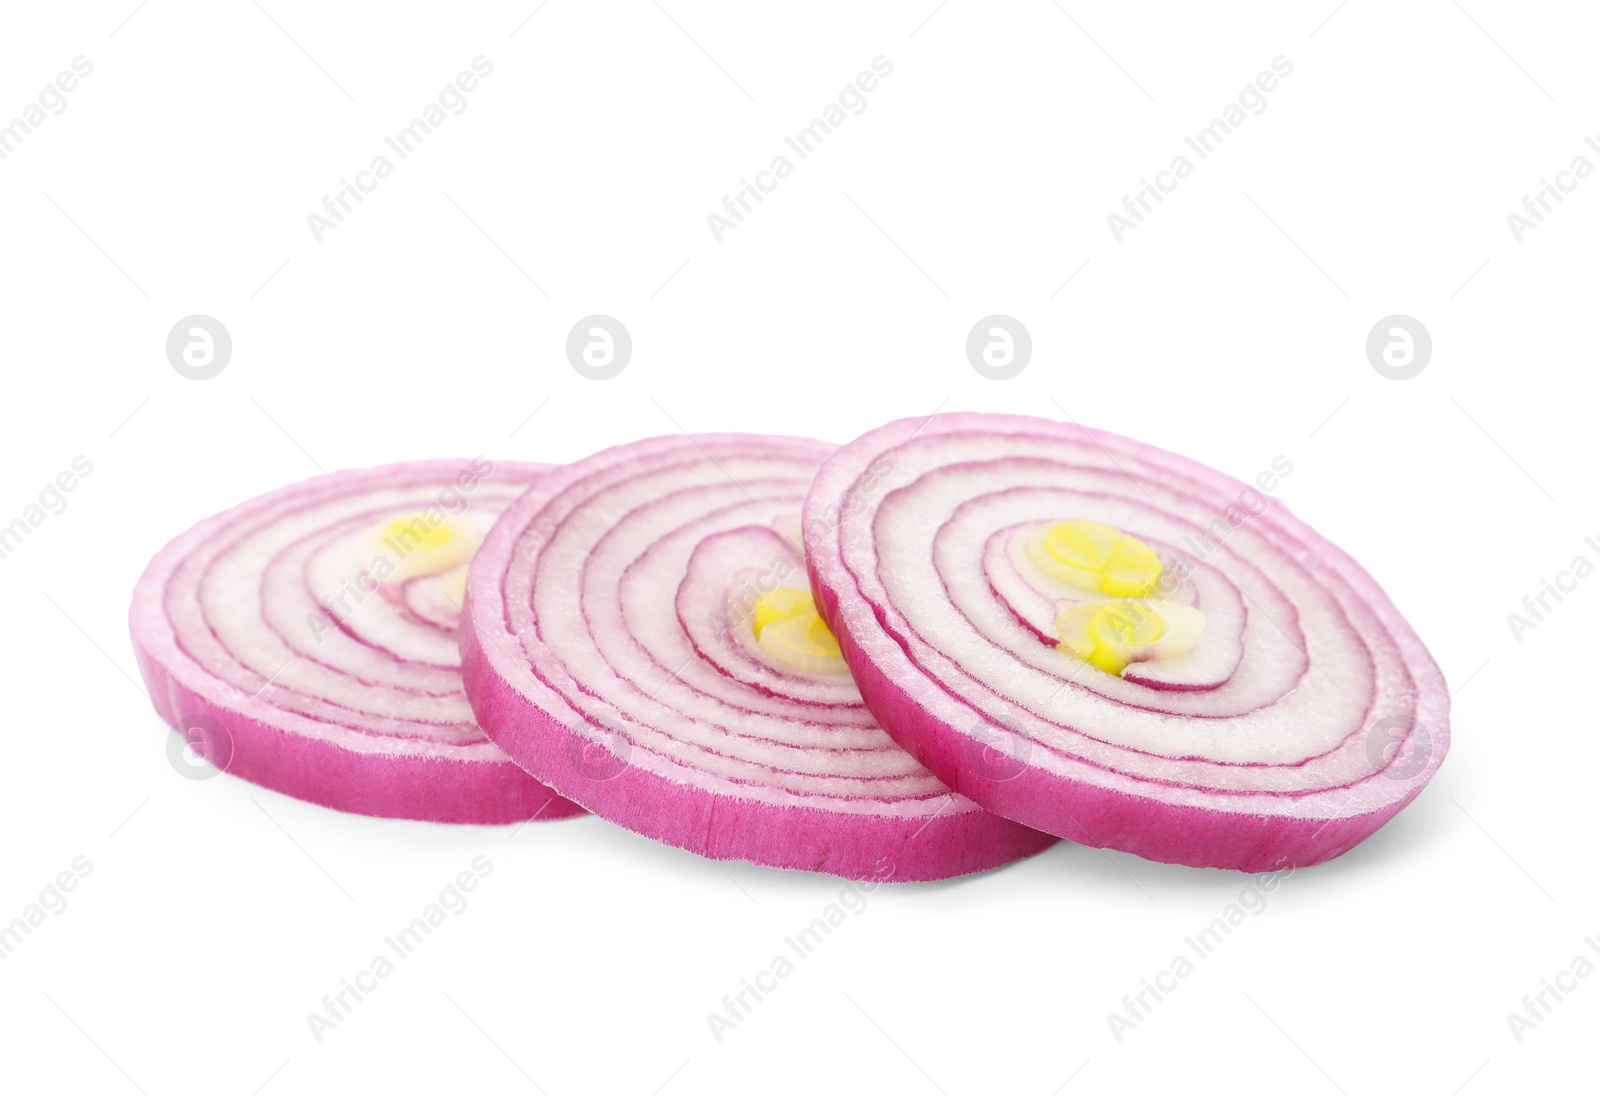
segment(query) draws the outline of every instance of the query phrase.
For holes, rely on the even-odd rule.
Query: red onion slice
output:
[[[813,440],[711,435],[652,439],[607,450],[544,477],[503,514],[471,565],[462,646],[468,697],[489,736],[532,774],[594,812],[636,832],[703,855],[860,878],[933,879],[989,868],[1038,851],[1055,839],[1000,818],[953,793],[889,738],[866,710],[842,661],[836,674],[800,670],[774,659],[755,638],[752,612],[760,595],[780,586],[809,587],[796,539],[799,510],[815,469],[834,447]]]
[[[820,469],[804,507],[804,540],[813,585],[869,707],[896,739],[959,792],[1011,819],[1075,840],[1175,863],[1257,870],[1321,862],[1355,846],[1419,793],[1442,761],[1448,745],[1448,697],[1442,677],[1420,640],[1374,580],[1345,554],[1260,492],[1195,462],[1109,433],[1020,416],[949,414],[886,424],[836,452]],[[1184,563],[1207,626],[1193,652],[1167,662],[1133,662],[1118,676],[1046,643],[1055,623],[1000,567],[993,538],[1003,529],[1072,520],[1101,523],[1155,546],[1167,564]],[[1014,765],[974,764],[975,744],[1001,742]]]
[[[334,474],[280,489],[203,521],[168,544],[150,563],[135,589],[129,623],[138,660],[157,712],[220,768],[268,788],[338,809],[372,815],[451,822],[500,823],[583,813],[517,767],[477,727],[463,692],[456,635],[467,555],[508,503],[549,470],[545,465],[460,460],[416,462]]]

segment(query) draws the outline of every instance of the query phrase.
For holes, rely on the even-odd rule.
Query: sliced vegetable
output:
[[[814,471],[833,447],[804,439],[711,435],[651,439],[607,450],[546,476],[503,514],[471,565],[462,642],[468,695],[489,736],[530,772],[582,806],[631,830],[702,855],[860,878],[931,879],[986,869],[1037,851],[1055,840],[987,812],[953,792],[892,741],[863,706],[837,643],[813,605],[797,536],[799,510]]]
[[[463,693],[456,633],[467,561],[501,509],[549,470],[543,465],[461,460],[398,464],[313,479],[260,497],[203,521],[171,542],[152,560],[136,588],[129,621],[139,664],[157,711],[219,768],[268,788],[337,809],[388,817],[483,823],[560,818],[583,812],[523,772],[479,731]]]
[[[1115,435],[1031,417],[952,414],[886,424],[839,450],[820,469],[804,508],[804,539],[813,585],[868,706],[892,735],[952,786],[1005,817],[1075,840],[1176,863],[1261,870],[1320,862],[1352,848],[1410,801],[1438,769],[1448,745],[1448,694],[1434,660],[1376,582],[1352,560],[1263,493],[1192,461]],[[976,745],[999,740],[1014,765],[985,765]]]

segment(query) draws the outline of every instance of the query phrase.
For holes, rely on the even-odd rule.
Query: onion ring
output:
[[[808,439],[703,434],[646,440],[605,450],[543,478],[503,514],[470,567],[462,645],[467,694],[488,735],[531,773],[588,809],[629,829],[701,855],[866,879],[933,879],[982,870],[1037,852],[1055,839],[997,817],[954,793],[895,744],[865,709],[842,661],[828,673],[830,636],[804,621],[809,592],[798,541],[799,509],[815,469],[834,447]],[[782,588],[780,622],[758,632],[766,595]],[[760,636],[786,635],[796,646],[790,664],[778,659]]]
[[[504,506],[549,470],[545,465],[462,460],[404,463],[320,477],[261,496],[201,522],[169,543],[150,563],[135,588],[129,625],[140,669],[157,712],[216,767],[282,793],[341,810],[388,817],[470,823],[498,823],[566,817],[583,811],[531,778],[495,747],[476,725],[462,690],[457,639],[459,586],[472,548]]]
[[[1354,847],[1416,796],[1442,763],[1449,741],[1447,689],[1433,658],[1375,580],[1348,556],[1261,492],[1188,459],[1113,434],[1034,418],[961,413],[888,423],[844,447],[823,463],[806,501],[802,531],[813,588],[868,706],[893,737],[953,788],[1007,818],[1086,844],[1129,851],[1157,861],[1257,871],[1315,864]],[[1082,610],[1054,617],[1017,584],[993,538],[1013,526],[1057,535],[1066,567],[1095,567],[1118,535],[1133,538],[1140,566],[1183,572],[1191,585],[1172,600],[1135,602],[1175,620],[1207,619],[1195,649],[1167,661],[1087,662],[1070,644],[1088,650],[1105,637],[1084,636]],[[974,743],[997,741],[1014,762],[1008,771],[974,763]],[[1053,647],[1041,630],[1075,622],[1080,630]]]

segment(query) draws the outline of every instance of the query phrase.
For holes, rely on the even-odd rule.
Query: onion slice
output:
[[[519,769],[478,729],[462,689],[456,634],[467,559],[502,508],[548,471],[548,466],[478,460],[416,462],[338,473],[280,489],[205,520],[170,542],[149,564],[134,592],[129,624],[139,665],[157,712],[218,768],[280,792],[341,810],[388,817],[468,823],[497,823],[566,817],[583,812]]]
[[[1359,565],[1265,494],[1193,461],[1112,434],[1029,417],[947,414],[883,425],[839,450],[821,467],[806,502],[802,530],[813,586],[868,706],[893,736],[952,787],[999,814],[1057,835],[1172,863],[1254,870],[1310,865],[1341,854],[1368,836],[1418,794],[1440,765],[1448,746],[1448,696],[1442,676],[1420,640],[1379,586]],[[1174,595],[1207,616],[1197,647],[1169,661],[1130,662],[1119,674],[1050,645],[1051,612],[1011,570],[999,534],[1066,521],[1099,524],[1147,543],[1191,584]],[[999,741],[1011,767],[975,764],[974,744]]]
[[[1038,851],[1056,839],[1000,818],[953,792],[893,742],[867,711],[842,660],[827,653],[832,638],[805,621],[809,585],[798,543],[799,511],[814,471],[834,447],[807,439],[709,435],[657,438],[608,449],[544,477],[503,514],[470,567],[462,651],[468,697],[489,736],[533,775],[600,816],[644,835],[709,857],[830,873],[850,878],[935,879],[986,869]],[[774,605],[788,615],[762,643],[755,622]],[[797,648],[789,663],[773,655],[774,636],[787,636]],[[761,596],[783,587],[786,596],[762,606]]]

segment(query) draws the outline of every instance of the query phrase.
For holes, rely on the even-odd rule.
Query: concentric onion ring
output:
[[[1448,694],[1431,656],[1376,582],[1353,560],[1260,492],[1196,462],[1111,434],[1027,417],[948,414],[886,424],[841,449],[820,469],[805,505],[804,539],[812,583],[869,707],[893,736],[951,786],[997,813],[1051,833],[1168,862],[1258,870],[1316,863],[1342,853],[1369,835],[1417,794],[1441,764],[1448,745]],[[1209,616],[1198,648],[1181,659],[1130,664],[1122,674],[1103,671],[1040,640],[1053,615],[1015,592],[994,539],[1002,531],[1062,520],[1097,522],[1141,539],[1193,585],[1186,591]],[[978,747],[995,747],[1012,761],[998,766]]]
[[[480,823],[559,818],[583,812],[520,770],[479,731],[462,690],[456,633],[466,558],[502,508],[548,470],[542,465],[461,460],[408,463],[340,473],[283,488],[207,519],[172,541],[149,564],[135,590],[129,621],[139,665],[157,712],[220,768],[268,788],[342,810],[389,817]]]
[[[814,470],[833,447],[804,439],[710,435],[652,439],[607,450],[545,476],[504,513],[471,565],[462,645],[468,696],[488,735],[531,773],[590,810],[639,833],[707,856],[863,878],[930,879],[990,868],[1036,851],[1055,839],[991,815],[948,789],[890,740],[865,709],[842,661],[837,674],[772,659],[756,635],[751,603],[792,577],[805,601],[806,576],[798,545],[798,515]],[[826,661],[826,643],[803,657]]]

